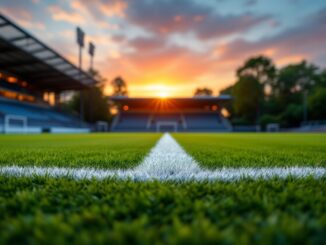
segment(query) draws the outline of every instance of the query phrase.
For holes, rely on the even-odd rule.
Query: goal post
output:
[[[161,132],[162,128],[163,129],[169,128],[173,130],[162,130],[165,131],[172,131],[177,132],[178,123],[173,121],[158,121],[156,125],[156,130],[157,132]]]
[[[4,133],[26,133],[27,131],[27,117],[24,116],[12,115],[9,114],[4,116]]]

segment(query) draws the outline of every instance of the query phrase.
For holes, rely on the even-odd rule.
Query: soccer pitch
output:
[[[119,243],[193,243],[214,242],[239,243],[323,243],[326,239],[326,199],[325,195],[326,134],[177,134],[167,135],[146,133],[142,134],[43,135],[0,135],[0,242],[7,243],[72,243],[114,242]],[[105,171],[127,177],[122,179],[109,175],[105,178],[100,178],[95,174],[85,178],[67,174],[52,175],[56,167],[78,171],[82,169]],[[248,175],[245,179],[225,174],[234,168],[238,171],[259,171],[264,168],[264,175]],[[289,168],[304,168],[319,169],[318,175],[313,171],[295,176],[296,171],[282,176]],[[282,170],[271,176],[265,173],[277,168]],[[18,172],[11,172],[10,167],[21,167]],[[140,175],[139,179],[127,178],[133,175]],[[44,175],[40,174],[45,168],[48,172]],[[165,176],[180,176],[174,179]],[[8,166],[10,171],[2,172]],[[31,171],[27,177],[24,171]],[[158,177],[164,175],[163,181]],[[219,175],[222,170],[224,175]]]

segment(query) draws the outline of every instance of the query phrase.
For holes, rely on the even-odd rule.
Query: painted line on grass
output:
[[[137,172],[145,173],[149,176],[160,176],[167,177],[171,175],[183,175],[187,176],[192,173],[197,173],[202,171],[202,170],[196,161],[188,154],[182,148],[170,134],[165,133],[151,150],[149,154],[145,157],[141,164],[134,169]]]
[[[98,179],[115,178],[124,180],[145,181],[151,180],[170,181],[236,181],[246,179],[267,179],[279,178],[283,179],[288,177],[299,178],[313,177],[317,179],[326,177],[326,168],[320,167],[273,167],[251,168],[223,168],[212,170],[203,169],[198,164],[190,155],[186,153],[170,134],[164,134],[139,166],[128,170],[111,170],[92,168],[40,167],[36,167],[4,166],[0,168],[0,174],[10,176],[22,176],[26,177],[39,176],[44,176],[57,178],[62,177],[67,177],[77,179]]]
[[[0,175],[22,177],[35,177],[40,176],[57,178],[66,177],[77,179],[100,179],[115,178],[124,180],[145,181],[153,180],[168,181],[237,181],[245,179],[261,179],[266,180],[276,178],[284,179],[288,177],[301,178],[311,177],[316,179],[325,178],[326,176],[326,172],[325,168],[303,167],[266,168],[223,168],[212,171],[204,170],[196,172],[189,172],[185,171],[162,175],[150,174],[145,172],[134,170],[110,170],[90,168],[75,168],[53,167],[28,167],[10,166],[0,167]]]

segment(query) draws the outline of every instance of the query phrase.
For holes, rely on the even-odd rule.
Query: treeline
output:
[[[237,80],[235,84],[220,91],[220,94],[228,94],[234,97],[229,109],[231,116],[231,120],[234,125],[247,125],[258,124],[264,127],[269,123],[278,123],[283,127],[298,127],[302,122],[316,120],[326,120],[326,69],[322,70],[315,65],[304,61],[294,64],[290,64],[278,70],[270,58],[263,56],[257,56],[246,60],[243,65],[236,70]]]
[[[127,84],[121,77],[117,77],[107,84],[107,81],[98,71],[94,70],[89,70],[88,73],[99,83],[89,88],[88,89],[73,93],[71,99],[62,103],[61,108],[62,110],[79,116],[80,114],[81,102],[83,105],[83,112],[84,110],[83,120],[89,123],[94,123],[98,121],[103,121],[110,122],[112,118],[111,112],[110,110],[112,106],[104,92],[106,86],[112,86],[112,96],[127,96],[128,94]]]

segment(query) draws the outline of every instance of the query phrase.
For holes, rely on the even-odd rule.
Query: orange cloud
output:
[[[303,60],[308,59],[307,55],[303,56],[304,55],[290,55],[288,56],[287,56],[280,58],[276,60],[277,65],[282,66],[286,65],[290,63],[297,63],[302,61]]]
[[[26,28],[30,28],[30,29],[32,28],[40,30],[45,30],[45,25],[43,23],[39,22],[32,22],[25,20],[20,20],[19,23]]]
[[[179,22],[183,20],[183,16],[179,15],[178,15],[173,18],[175,22]]]
[[[100,5],[100,9],[104,15],[105,14],[107,16],[113,16],[124,17],[125,15],[125,9],[126,9],[128,5],[125,1],[120,0],[116,0],[112,2],[114,3],[103,3]]]
[[[110,59],[110,64],[105,71],[105,75],[111,79],[119,75],[125,78],[129,85],[130,96],[156,96],[160,94],[158,90],[162,86],[166,95],[179,97],[192,96],[194,91],[198,87],[202,87],[206,86],[212,88],[217,96],[219,90],[227,86],[232,80],[234,69],[234,62],[231,66],[229,63],[224,64],[223,61],[217,62],[206,53],[194,53],[187,49],[173,46],[165,47],[163,43],[154,39],[152,44],[148,41],[138,41],[132,43],[136,48],[135,52],[127,54],[122,54],[118,60]],[[110,93],[110,88],[107,88],[105,92]]]
[[[156,96],[161,89],[167,95],[180,97],[191,96],[197,87],[208,87],[214,90],[215,96],[223,88],[235,82],[235,70],[250,56],[261,54],[270,56],[280,66],[307,58],[313,60],[322,59],[324,54],[322,52],[326,37],[324,30],[325,26],[326,11],[316,16],[320,19],[312,19],[299,26],[276,34],[265,36],[260,40],[250,41],[246,37],[246,32],[263,23],[271,23],[274,19],[269,15],[261,15],[254,13],[244,13],[236,15],[227,15],[221,14],[204,5],[199,5],[192,1],[175,1],[171,0],[161,1],[127,0],[70,0],[66,9],[59,6],[51,6],[47,9],[51,13],[49,21],[63,21],[74,24],[82,24],[86,32],[86,44],[91,40],[96,44],[95,59],[95,68],[100,70],[101,74],[110,81],[116,76],[122,76],[128,83],[131,96]],[[63,55],[77,64],[78,50],[75,44],[74,29],[69,30],[65,29],[60,30],[56,27],[54,33],[49,30],[43,31],[41,38],[48,42]],[[41,23],[37,24],[33,19],[36,15],[15,7],[14,18],[27,28],[45,28]],[[83,66],[86,70],[89,65],[89,56],[84,48],[83,53]],[[111,93],[108,85],[106,92]],[[143,33],[138,33],[139,28]]]
[[[74,24],[81,24],[85,23],[85,20],[82,15],[81,15],[77,12],[69,12],[59,7],[60,6],[52,5],[54,6],[50,6],[48,9],[52,16],[53,20],[58,21],[63,21]]]

